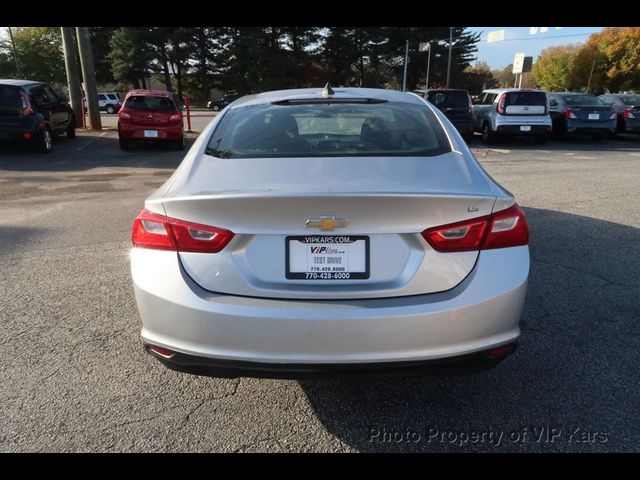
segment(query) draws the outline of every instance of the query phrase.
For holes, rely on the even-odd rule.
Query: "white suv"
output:
[[[548,97],[543,90],[521,89],[512,88],[510,89],[492,89],[483,91],[478,100],[473,106],[474,125],[476,130],[482,132],[482,138],[485,143],[492,143],[498,135],[520,135],[533,136],[535,143],[545,143],[552,129],[552,123],[549,111]]]
[[[100,110],[104,110],[108,113],[112,114],[117,112],[120,108],[122,104],[121,98],[119,94],[115,92],[103,92],[98,94],[98,102]]]

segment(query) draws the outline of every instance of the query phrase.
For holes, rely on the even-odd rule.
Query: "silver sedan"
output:
[[[146,350],[171,369],[202,375],[288,377],[396,372],[431,373],[467,371],[494,366],[515,350],[529,271],[528,228],[525,216],[513,197],[482,169],[462,138],[443,114],[415,94],[380,89],[326,88],[269,92],[240,98],[224,109],[199,137],[171,178],[148,198],[133,225],[131,259],[132,276]]]

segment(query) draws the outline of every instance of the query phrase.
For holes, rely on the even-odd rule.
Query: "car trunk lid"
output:
[[[229,229],[236,235],[224,250],[216,254],[180,253],[179,258],[186,273],[203,289],[221,293],[278,298],[373,298],[431,293],[452,289],[472,271],[478,251],[444,253],[433,250],[420,234],[424,229],[490,214],[496,199],[478,168],[465,162],[461,154],[453,152],[432,158],[398,157],[223,159],[205,156],[188,166],[190,175],[175,182],[160,203],[168,217]],[[344,279],[311,279],[287,278],[288,264],[294,263],[292,249],[303,255],[326,236],[362,239],[362,249],[354,254],[353,263],[369,260],[368,278]],[[333,230],[322,230],[322,216],[338,223]]]

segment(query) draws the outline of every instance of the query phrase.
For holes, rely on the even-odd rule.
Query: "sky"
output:
[[[478,46],[478,60],[487,62],[492,69],[501,69],[512,63],[516,53],[524,53],[528,56],[533,56],[534,62],[542,50],[551,46],[561,45],[571,43],[584,43],[588,38],[590,34],[601,31],[603,27],[470,27],[469,30],[475,32],[481,32],[481,37]],[[497,30],[505,30],[504,41],[487,43],[488,33]],[[536,28],[538,33],[530,34],[531,28]],[[541,29],[549,29],[542,32]]]

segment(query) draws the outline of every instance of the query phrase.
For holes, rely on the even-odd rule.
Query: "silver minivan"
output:
[[[540,90],[508,88],[510,89],[492,89],[483,91],[478,100],[473,106],[474,125],[476,130],[482,133],[482,140],[489,145],[499,136],[519,135],[532,136],[535,142],[541,144],[545,143],[552,129],[552,123],[549,111],[548,99],[546,93]]]

